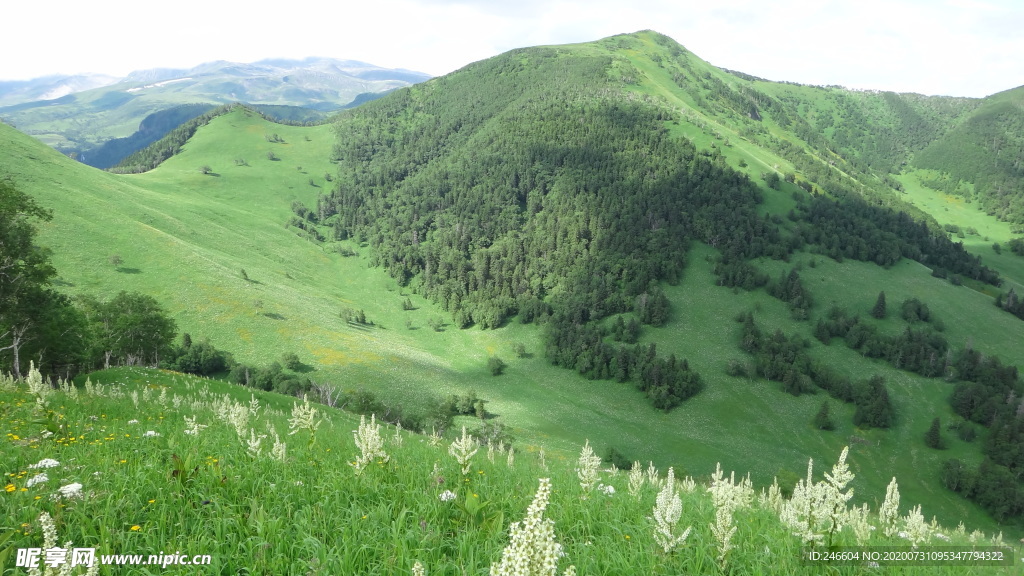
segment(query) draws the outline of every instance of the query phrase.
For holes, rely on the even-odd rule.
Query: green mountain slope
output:
[[[329,127],[280,127],[240,108],[200,128],[182,152],[146,174],[119,176],[88,169],[1,125],[0,159],[19,185],[56,213],[41,233],[41,243],[53,248],[64,291],[109,294],[128,288],[155,295],[193,337],[207,337],[245,362],[266,363],[294,350],[315,369],[312,378],[350,389],[362,386],[414,407],[439,394],[475,390],[524,445],[572,455],[583,441],[696,474],[710,473],[718,460],[727,469],[751,470],[754,482],[767,485],[776,474],[800,475],[809,457],[830,459],[852,441],[866,464],[856,471],[864,494],[879,494],[895,474],[907,499],[926,503],[926,513],[991,529],[995,524],[980,508],[943,488],[937,480],[945,458],[979,462],[979,445],[954,438],[945,453],[925,448],[922,437],[935,416],[956,421],[947,401],[954,384],[906,372],[837,343],[827,347],[812,339],[813,323],[794,318],[788,305],[764,292],[722,286],[715,266],[723,255],[747,261],[774,278],[796,266],[817,303],[808,313],[817,320],[833,301],[864,317],[883,288],[895,308],[910,295],[923,298],[946,325],[946,338],[1018,364],[1023,323],[994,307],[990,296],[931,277],[927,267],[905,258],[887,268],[846,258],[842,263],[811,253],[812,243],[792,243],[803,226],[786,215],[812,201],[800,188],[904,206],[903,199],[885,197],[886,181],[782,128],[770,104],[744,112],[734,98],[749,81],[715,69],[663,37],[645,32],[584,45],[518,51],[366,105],[339,123],[340,144]],[[545,357],[547,327],[519,324],[520,295],[532,294],[538,314],[580,313],[581,325],[613,312],[626,319],[657,316],[637,300],[667,302],[668,316],[641,329],[639,343],[700,373],[705,389],[668,413],[650,407],[651,394],[628,384],[579,376],[582,371],[553,367]],[[837,431],[821,432],[809,425],[825,394],[792,397],[768,380],[727,374],[731,360],[746,362],[735,317],[753,310],[762,327],[808,338],[810,355],[857,379],[875,373],[886,378],[898,419],[890,431],[853,427],[853,406],[833,401]],[[322,242],[291,226],[295,201],[309,207],[316,217],[301,224],[327,238]],[[357,330],[338,315],[343,308],[363,309],[376,327]],[[531,262],[522,269],[488,267],[521,249]],[[907,324],[896,316],[872,324],[888,335],[902,332]],[[777,168],[795,175],[774,189],[761,182]],[[503,376],[491,377],[486,360],[496,355],[510,364]],[[448,266],[452,282],[428,283],[426,261],[434,274]],[[638,212],[627,200],[632,190],[648,205]],[[465,320],[499,328],[456,330]],[[798,166],[823,167],[820,182]],[[470,290],[456,291],[460,266]],[[120,269],[108,264],[113,253],[125,260]],[[372,217],[386,209],[392,214],[383,223]],[[479,289],[494,289],[499,299],[485,298]],[[443,332],[428,328],[441,319]]]
[[[968,189],[964,195],[975,198],[986,212],[1015,224],[1018,233],[1024,229],[1024,171],[1024,86],[988,97],[966,118],[941,138],[934,141],[914,157],[914,166],[939,171],[946,182],[933,187],[963,190],[961,183],[973,185],[973,196]]]

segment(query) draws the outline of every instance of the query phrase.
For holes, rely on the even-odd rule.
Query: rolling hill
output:
[[[113,175],[84,166],[5,126],[0,126],[0,158],[15,183],[56,213],[41,229],[39,243],[52,248],[62,291],[110,296],[125,288],[157,296],[184,331],[231,351],[243,362],[267,363],[292,350],[315,369],[309,377],[347,389],[365,388],[408,408],[427,406],[440,395],[475,391],[523,447],[571,454],[588,438],[593,446],[696,475],[708,475],[719,460],[725,469],[748,470],[758,485],[801,475],[808,457],[829,459],[852,442],[859,494],[881,494],[894,474],[905,496],[949,525],[957,520],[992,531],[998,525],[981,507],[944,488],[939,479],[947,458],[978,465],[987,432],[971,443],[946,430],[948,451],[927,449],[922,438],[936,415],[946,423],[963,421],[948,403],[957,382],[916,374],[840,341],[827,346],[814,338],[815,322],[839,305],[888,338],[910,327],[896,312],[878,321],[867,316],[882,289],[895,310],[910,297],[921,298],[945,326],[942,334],[953,349],[968,345],[1018,366],[1024,323],[996,307],[976,252],[1006,281],[1020,286],[1022,268],[1010,253],[990,258],[990,243],[1010,240],[1010,229],[989,215],[970,214],[989,238],[968,241],[964,253],[939,228],[951,218],[919,185],[913,188],[886,172],[945,136],[985,103],[768,83],[716,69],[664,36],[646,32],[578,45],[517,50],[377,100],[344,115],[335,126],[278,126],[241,107],[212,120],[176,155],[145,175]],[[832,400],[836,431],[818,431],[811,423],[826,394],[787,395],[780,380],[730,370],[755,361],[740,348],[743,327],[733,319],[752,312],[763,330],[804,338],[808,356],[851,378],[883,376],[897,418],[890,430],[853,425],[857,406]],[[600,355],[619,346],[611,337],[618,318],[643,321],[637,344],[656,347],[657,357],[700,374],[702,389],[670,410],[653,409],[664,381],[644,388],[601,373]],[[857,243],[832,247],[810,235],[809,218],[835,201],[866,217],[842,225],[866,230],[862,249],[890,245],[896,256],[860,257]],[[724,280],[723,264],[777,278],[796,270],[815,303],[801,309],[757,287]],[[904,209],[927,223],[888,228],[882,207]],[[959,286],[932,275],[940,261],[964,280]],[[373,326],[353,326],[341,312],[362,309]],[[569,354],[552,334],[555,326],[565,341],[583,342],[583,352]],[[492,376],[486,364],[491,356],[505,359],[505,375]]]

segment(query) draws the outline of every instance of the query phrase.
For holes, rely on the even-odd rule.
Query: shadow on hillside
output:
[[[275,320],[284,321],[282,320],[287,320],[287,318],[280,314],[276,313],[263,313],[262,315],[268,318]]]
[[[60,278],[59,278],[52,280],[52,283],[58,286],[74,287],[75,285],[74,283],[70,282],[67,281]]]
[[[132,267],[131,268],[127,267],[116,267],[116,271],[120,273],[131,274],[141,274],[141,269]]]

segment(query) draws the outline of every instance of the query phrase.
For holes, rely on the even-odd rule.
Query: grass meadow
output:
[[[763,500],[748,488],[740,491],[726,476],[714,483],[738,495],[727,522],[719,521],[715,511],[726,506],[709,493],[710,474],[670,484],[667,494],[679,498],[679,516],[669,527],[674,537],[690,526],[687,540],[666,551],[655,538],[655,510],[666,485],[664,469],[641,475],[639,487],[626,473],[553,460],[517,447],[467,445],[464,452],[450,450],[455,438],[433,438],[383,426],[370,431],[350,414],[212,380],[152,369],[116,368],[94,374],[60,390],[37,390],[5,379],[0,386],[0,487],[0,574],[23,573],[13,567],[17,548],[44,547],[44,512],[53,518],[58,546],[96,548],[96,554],[160,554],[211,555],[209,566],[104,566],[99,574],[486,574],[510,542],[510,523],[522,521],[542,478],[551,478],[551,497],[544,513],[564,556],[554,558],[560,573],[572,564],[579,574],[819,574],[825,567],[801,565],[802,542],[778,518],[782,501]],[[995,535],[919,523],[921,552],[939,544],[969,550],[992,545]],[[929,566],[884,568],[886,574],[1011,574],[1017,567],[979,567],[957,562]],[[910,547],[904,536],[885,536],[878,516],[867,515],[867,522],[879,529],[865,532],[863,545]],[[848,566],[829,565],[829,574],[858,574],[873,570],[860,561]],[[857,535],[847,526],[834,534],[832,545],[856,546]],[[867,456],[851,455],[854,491],[864,490],[858,472]],[[815,462],[815,484],[839,456]],[[576,468],[593,469],[592,488],[584,490]],[[718,525],[734,528],[725,554]],[[898,512],[908,517],[915,502],[904,496]],[[916,534],[903,518],[894,527]]]

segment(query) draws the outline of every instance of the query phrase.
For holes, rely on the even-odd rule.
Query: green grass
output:
[[[553,489],[544,515],[553,521],[553,533],[565,552],[558,566],[575,565],[579,574],[775,574],[818,573],[821,568],[800,566],[801,543],[758,498],[734,511],[736,530],[723,572],[714,535],[715,506],[707,492],[708,475],[701,475],[691,489],[675,484],[682,511],[675,533],[693,527],[686,543],[667,555],[655,543],[651,518],[660,486],[646,482],[634,496],[625,472],[599,471],[599,483],[614,487],[614,494],[582,491],[573,462],[541,461],[540,455],[517,449],[513,461],[482,446],[469,460],[468,475],[448,450],[451,438],[432,445],[428,438],[384,427],[379,431],[386,456],[377,455],[361,471],[352,465],[362,455],[352,436],[360,424],[350,415],[317,405],[315,432],[290,427],[294,399],[188,376],[150,369],[120,368],[94,374],[88,386],[49,392],[44,410],[25,385],[0,384],[0,487],[0,559],[6,555],[0,574],[12,574],[16,549],[43,546],[41,512],[54,518],[59,545],[95,548],[97,555],[178,553],[210,556],[210,566],[169,569],[192,574],[408,574],[417,561],[431,574],[485,574],[509,541],[509,525],[524,518],[540,478],[550,478]],[[887,569],[894,574],[1012,574],[1017,569],[944,566]],[[967,534],[940,527],[936,530],[962,549],[975,547]],[[103,567],[101,574],[153,574],[154,567]],[[906,540],[886,537],[877,529],[866,544],[906,546]],[[82,484],[80,497],[57,497],[58,489],[74,482]],[[44,459],[57,460],[41,483],[33,466]],[[271,455],[274,432],[287,445],[283,460]],[[837,534],[833,544],[852,546],[855,538],[848,527]],[[242,435],[268,434],[256,450],[249,450]],[[858,574],[866,568],[862,565],[829,568],[833,574]],[[816,466],[815,482],[836,459],[834,454]],[[205,427],[196,434],[185,434],[186,417]],[[850,456],[854,469],[870,467],[867,456]],[[244,415],[236,424],[224,416],[231,406]],[[904,494],[900,512],[906,514],[914,502]],[[438,498],[446,489],[457,495],[452,502]],[[944,542],[934,536],[922,549]],[[859,477],[849,487],[865,490]],[[49,417],[53,436],[41,421]]]
[[[932,277],[925,267],[907,260],[888,270],[872,264],[848,261],[841,264],[820,256],[800,255],[793,261],[805,264],[799,275],[818,301],[809,322],[793,321],[785,304],[761,291],[749,293],[716,286],[707,260],[715,251],[703,246],[694,249],[683,282],[666,290],[673,304],[673,318],[665,328],[647,329],[645,340],[656,342],[660,354],[673,353],[697,366],[708,385],[705,391],[659,419],[660,459],[704,475],[719,459],[726,468],[749,470],[756,484],[768,484],[783,469],[799,475],[807,457],[827,458],[845,445],[870,465],[856,470],[869,493],[882,492],[893,475],[897,477],[908,495],[940,518],[964,518],[966,523],[994,527],[989,517],[976,506],[945,491],[938,482],[942,460],[956,458],[977,463],[980,438],[968,445],[944,430],[950,449],[938,451],[925,447],[923,437],[934,416],[940,416],[944,425],[956,420],[947,401],[953,386],[939,379],[927,379],[860,356],[838,340],[826,347],[812,337],[813,322],[834,303],[866,319],[879,291],[885,289],[890,315],[879,327],[887,333],[902,330],[905,323],[897,317],[900,303],[913,295],[923,300],[946,327],[944,335],[955,349],[971,339],[975,347],[1007,360],[1017,358],[1021,328],[1019,320],[996,309],[986,295]],[[801,334],[813,343],[809,353],[852,379],[864,379],[876,373],[885,376],[897,414],[897,425],[889,431],[855,429],[852,423],[853,408],[829,398],[837,429],[831,432],[815,430],[810,422],[827,396],[823,393],[795,398],[783,392],[779,383],[726,376],[728,360],[752,360],[739,349],[740,325],[733,318],[751,310],[762,329]],[[794,264],[770,261],[758,265],[774,278]],[[815,267],[805,265],[813,259]]]
[[[544,446],[552,459],[570,458],[587,438],[600,452],[613,445],[630,457],[707,476],[720,460],[727,469],[748,470],[760,486],[781,470],[802,474],[808,457],[831,460],[853,434],[882,445],[854,444],[854,455],[886,460],[892,467],[860,469],[866,502],[880,494],[894,473],[908,493],[944,522],[959,519],[990,532],[997,526],[974,505],[939,488],[934,475],[941,459],[967,453],[968,447],[957,445],[942,454],[925,450],[922,437],[933,415],[947,416],[948,384],[918,378],[863,359],[838,344],[814,349],[854,375],[877,371],[887,376],[902,419],[892,432],[862,432],[851,429],[849,408],[832,403],[840,430],[830,433],[813,432],[809,424],[824,395],[795,399],[778,391],[773,383],[741,381],[724,375],[725,363],[738,356],[736,313],[759,306],[758,320],[789,332],[809,327],[791,322],[782,304],[762,293],[748,294],[715,287],[704,246],[695,249],[681,285],[668,288],[675,316],[666,328],[645,331],[644,340],[656,342],[660,351],[688,358],[708,384],[704,392],[667,415],[654,410],[630,384],[587,380],[546,363],[539,328],[512,323],[498,330],[430,330],[428,319],[448,315],[415,294],[403,293],[382,270],[369,267],[369,249],[348,243],[360,256],[343,258],[329,245],[318,246],[284,227],[294,199],[314,208],[316,196],[329,188],[322,175],[335,172],[328,158],[334,135],[329,127],[290,127],[271,124],[239,109],[204,126],[182,152],[149,174],[116,176],[81,166],[2,126],[0,156],[18,184],[57,214],[41,228],[40,243],[52,248],[63,291],[110,296],[123,289],[155,295],[177,320],[180,330],[233,352],[240,361],[264,365],[291,351],[316,369],[309,376],[350,390],[361,386],[412,407],[434,395],[476,390],[529,452]],[[819,304],[835,299],[858,311],[868,311],[879,289],[885,289],[895,305],[899,294],[917,294],[943,318],[951,335],[973,334],[978,347],[1019,363],[1012,343],[1020,340],[1022,323],[996,310],[984,296],[934,280],[917,264],[905,262],[890,271],[849,261],[840,265],[818,258],[819,268],[804,272]],[[337,314],[344,307],[363,309],[376,326],[366,331],[351,328]],[[787,192],[768,192],[766,207],[781,213],[793,204]],[[504,376],[491,377],[485,362],[495,354],[510,364]],[[992,318],[989,337],[972,329],[976,317]],[[522,342],[531,356],[520,360],[513,351]],[[401,304],[407,295],[418,309],[403,312]],[[118,270],[108,263],[113,253],[125,260]],[[286,142],[270,144],[265,137],[275,132]],[[215,175],[200,174],[202,165],[210,165]],[[782,263],[764,263],[775,274]],[[280,160],[266,159],[271,150]]]
[[[974,228],[979,234],[965,234],[965,238],[959,239],[970,252],[981,256],[986,264],[999,270],[1006,281],[1002,289],[1007,290],[1013,286],[1019,293],[1024,287],[1024,257],[1018,256],[1005,249],[998,255],[991,246],[995,243],[1003,244],[1016,236],[1012,233],[1010,224],[984,212],[977,203],[969,203],[962,197],[947,194],[922,186],[919,179],[923,176],[935,178],[936,174],[932,171],[916,170],[899,176],[899,180],[904,186],[907,198],[915,205],[929,214],[942,225],[951,224],[961,227],[961,229]]]

